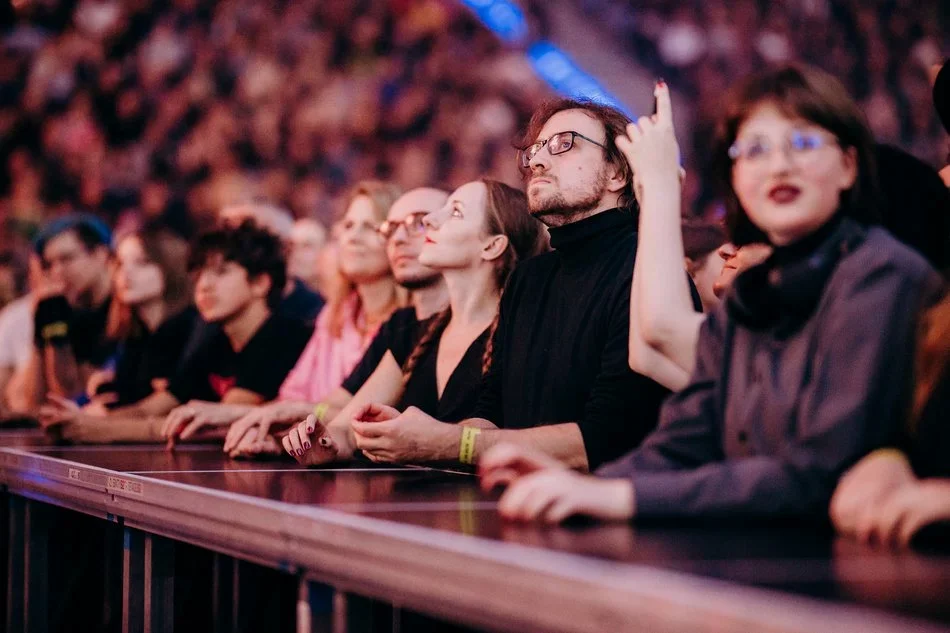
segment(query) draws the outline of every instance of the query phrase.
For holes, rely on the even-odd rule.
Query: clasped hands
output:
[[[312,415],[296,426],[282,439],[284,449],[300,463],[308,465],[317,465],[351,458],[356,449],[362,450],[368,459],[377,463],[401,463],[449,460],[457,457],[461,430],[458,425],[442,423],[413,406],[401,413],[395,408],[379,404],[369,404],[357,409],[348,424],[322,426]]]

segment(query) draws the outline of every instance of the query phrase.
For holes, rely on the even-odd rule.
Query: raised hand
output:
[[[640,117],[636,122],[628,124],[625,135],[617,136],[616,141],[617,147],[624,155],[630,165],[634,175],[634,186],[638,201],[643,201],[643,192],[655,190],[674,193],[679,196],[682,173],[680,166],[680,153],[675,134],[670,93],[667,85],[661,81],[656,84],[654,91],[657,104],[657,113],[652,116]]]

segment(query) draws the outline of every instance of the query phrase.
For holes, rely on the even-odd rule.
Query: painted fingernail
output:
[[[662,78],[658,78],[656,84],[657,86],[661,87],[665,87],[666,84],[664,79]]]
[[[309,450],[311,448],[311,444],[309,442],[305,442],[304,444],[304,448],[305,450]]]

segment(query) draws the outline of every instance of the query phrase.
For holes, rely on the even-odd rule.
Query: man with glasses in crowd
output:
[[[491,365],[475,418],[463,422],[459,446],[448,450],[443,442],[425,441],[441,435],[438,421],[414,408],[380,424],[390,425],[389,433],[432,447],[431,461],[454,459],[473,464],[479,455],[500,441],[533,446],[576,468],[591,470],[635,447],[655,425],[665,389],[628,368],[628,343],[631,282],[636,251],[637,210],[629,166],[613,142],[630,121],[624,114],[607,106],[564,99],[545,104],[531,117],[519,157],[526,181],[529,212],[549,227],[553,251],[519,264],[502,297],[498,328],[494,339]]]

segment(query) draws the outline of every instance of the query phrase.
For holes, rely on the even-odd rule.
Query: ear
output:
[[[509,244],[509,238],[505,235],[499,234],[491,237],[484,243],[481,256],[484,261],[492,261],[502,256]]]
[[[696,264],[692,259],[688,257],[684,257],[684,265],[687,272],[690,276],[694,275],[696,271]]]
[[[614,193],[618,193],[624,189],[628,184],[629,180],[623,174],[622,170],[612,163],[608,163],[608,178],[606,187],[609,192]]]
[[[269,274],[260,274],[255,277],[248,279],[252,296],[256,298],[261,298],[266,299],[272,287],[272,280]]]
[[[851,147],[842,152],[842,163],[844,168],[839,185],[844,192],[854,186],[857,178],[858,164],[857,152],[855,148]]]

